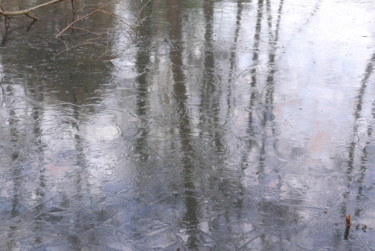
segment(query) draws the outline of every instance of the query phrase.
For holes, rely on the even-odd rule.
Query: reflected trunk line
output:
[[[222,141],[222,135],[216,132],[218,131],[225,131],[220,128],[219,120],[220,108],[220,97],[223,90],[216,88],[215,73],[215,67],[216,69],[215,61],[213,39],[213,26],[214,4],[213,0],[205,2],[203,11],[205,19],[205,47],[204,68],[204,72],[202,82],[203,86],[202,91],[200,108],[201,106],[200,121],[207,120],[210,129],[215,129],[215,132],[210,131],[209,134],[213,139],[216,148],[216,152],[222,154],[224,150],[224,144]],[[207,114],[202,113],[202,111],[211,111]]]
[[[306,21],[299,30],[300,31],[304,30],[303,29],[303,26],[307,26],[311,21],[317,12],[319,11],[321,3],[324,0],[317,0],[316,4],[315,4],[314,8],[310,14],[310,15],[307,19]]]
[[[356,98],[357,102],[355,107],[356,109],[354,113],[354,119],[352,133],[352,140],[350,143],[347,164],[347,168],[346,172],[347,184],[348,189],[352,187],[354,181],[353,177],[351,177],[354,170],[355,154],[356,148],[359,141],[356,137],[358,133],[358,127],[357,122],[361,117],[362,111],[363,99],[368,82],[372,74],[374,69],[375,59],[375,52],[371,58],[365,69],[365,73],[361,81],[361,86],[359,90]],[[349,189],[348,191],[343,194],[344,199],[342,209],[343,217],[347,212],[347,200],[351,192]],[[374,106],[372,110],[372,114],[374,117]],[[365,153],[362,153],[363,157]],[[367,152],[366,155],[367,157]]]
[[[149,110],[147,106],[149,102],[149,94],[148,89],[149,85],[148,78],[148,68],[150,64],[151,49],[151,41],[153,36],[151,20],[146,19],[144,23],[140,28],[139,33],[144,38],[140,40],[138,44],[138,49],[136,57],[136,64],[137,74],[136,81],[138,85],[137,87],[136,104],[137,109],[136,114],[140,120],[140,121],[144,122],[138,129],[140,133],[139,137],[136,138],[135,147],[134,149],[136,154],[140,157],[141,161],[145,161],[149,157],[145,149],[147,149],[148,141],[149,130],[150,130],[148,121],[149,121],[146,117]],[[141,12],[146,14],[151,15],[153,2],[152,0],[147,7]]]
[[[267,122],[271,122],[273,145],[275,148],[276,142],[276,126],[274,122],[273,116],[273,109],[275,85],[276,63],[275,59],[278,41],[278,35],[274,37],[272,35],[272,23],[269,27],[269,38],[268,42],[269,50],[267,67],[268,67],[266,83],[265,108],[264,108],[262,126],[262,142],[260,158],[260,166],[263,170],[266,153],[266,148],[267,134],[266,130]],[[281,15],[283,5],[283,1],[281,1],[279,7],[278,18],[278,22],[276,26],[275,34],[279,34]],[[268,20],[272,22],[272,17],[271,8],[267,6],[267,11]],[[267,0],[267,5],[271,3]]]
[[[90,184],[89,183],[86,157],[84,151],[84,145],[82,139],[79,134],[80,134],[80,124],[79,126],[81,120],[79,114],[79,106],[77,103],[77,98],[75,93],[73,93],[73,115],[74,121],[77,121],[73,125],[77,133],[74,138],[74,146],[76,153],[76,163],[77,169],[76,176],[75,191],[76,195],[72,197],[74,200],[82,202],[78,205],[86,206],[83,201],[85,194],[89,196],[90,200],[91,200]],[[74,213],[76,218],[74,221],[71,233],[69,240],[73,247],[80,247],[80,241],[78,237],[78,232],[81,227],[81,222],[80,211]]]
[[[79,107],[77,103],[76,93],[73,93],[73,105],[74,103],[73,110],[73,116],[75,123],[73,123],[73,127],[76,131],[77,133],[74,137],[74,146],[76,150],[77,154],[76,159],[76,165],[82,170],[86,170],[87,162],[84,152],[84,146],[81,138],[79,134],[80,134],[80,124]],[[78,173],[81,174],[81,172]]]
[[[19,204],[19,188],[21,184],[21,180],[20,178],[21,172],[19,169],[19,165],[21,164],[16,163],[13,167],[12,175],[13,183],[13,195],[12,202],[11,215],[11,219],[12,219],[16,218],[19,214],[17,208],[18,210]],[[16,237],[15,235],[17,231],[17,226],[20,221],[19,219],[15,220],[14,219],[14,223],[10,225],[9,229],[8,238],[8,243],[7,243],[9,250],[13,250],[16,246]],[[16,155],[18,156],[11,156],[13,157],[13,161],[17,161],[15,160],[20,156]]]
[[[360,118],[362,110],[363,97],[365,93],[365,91],[367,87],[368,81],[370,78],[374,70],[375,58],[375,53],[374,53],[371,58],[369,63],[367,65],[365,72],[365,74],[361,82],[361,87],[358,94],[357,99],[357,101],[355,113],[355,119],[357,120]]]
[[[361,156],[361,163],[359,171],[359,176],[357,180],[356,178],[356,183],[358,183],[358,187],[356,199],[356,207],[354,210],[354,215],[357,217],[359,217],[362,210],[361,206],[359,205],[362,198],[362,196],[364,196],[363,192],[363,188],[364,184],[363,184],[366,172],[367,172],[367,168],[366,163],[367,165],[367,159],[368,155],[367,148],[370,142],[370,141],[371,140],[367,141],[365,146],[362,151]]]
[[[266,130],[266,125],[267,117],[266,119],[267,114],[265,111],[263,115],[262,128],[262,138],[261,147],[259,155],[259,167],[258,171],[261,173],[264,172],[265,163],[266,155],[266,149],[265,151],[267,135]]]
[[[348,160],[347,177],[350,184],[351,180],[350,176],[354,168],[355,154],[356,147],[357,143],[357,139],[355,137],[358,133],[358,128],[357,121],[360,119],[362,111],[363,99],[368,82],[372,74],[374,69],[375,59],[375,53],[374,53],[366,67],[364,76],[361,81],[361,86],[358,92],[358,94],[356,98],[356,103],[354,115],[353,131],[352,136],[353,138],[349,148]]]
[[[35,208],[35,212],[37,216],[35,218],[35,224],[34,229],[35,227],[35,232],[37,235],[35,241],[35,245],[39,245],[43,243],[43,239],[42,235],[37,234],[41,233],[43,228],[43,223],[45,214],[44,210],[45,206],[44,200],[45,196],[45,194],[44,190],[46,186],[44,173],[45,171],[44,170],[40,170],[40,174],[39,183],[36,191],[37,201],[36,199],[37,205]]]
[[[278,41],[279,37],[279,33],[281,20],[282,12],[283,10],[284,0],[280,0],[279,5],[278,12],[278,16],[276,24],[275,37],[275,41]]]
[[[37,197],[36,202],[37,205],[34,210],[35,210],[35,233],[39,233],[42,231],[43,227],[44,214],[45,202],[44,204],[45,192],[44,192],[46,185],[45,177],[44,158],[44,149],[42,139],[42,130],[40,121],[43,117],[43,110],[42,106],[44,99],[44,94],[43,85],[39,83],[38,88],[38,93],[34,93],[34,97],[40,102],[40,104],[34,105],[32,109],[33,109],[32,115],[34,132],[34,136],[36,141],[35,143],[37,147],[38,161],[39,179],[39,183],[37,187],[35,192]],[[39,245],[44,241],[41,235],[37,234],[35,241],[35,245]],[[31,90],[35,90],[32,87]]]
[[[251,92],[249,108],[248,128],[248,132],[251,137],[251,140],[255,140],[255,132],[253,124],[253,114],[255,106],[256,97],[256,93],[255,92]]]
[[[266,5],[267,17],[268,31],[269,39],[270,41],[274,40],[272,29],[273,24],[272,23],[272,13],[270,0],[266,0]]]
[[[252,88],[256,87],[257,82],[257,78],[256,74],[257,74],[256,66],[258,65],[259,61],[259,53],[260,35],[262,28],[263,9],[264,3],[263,5],[263,0],[258,0],[257,16],[256,21],[255,32],[254,36],[253,53],[252,59],[253,61],[251,72],[251,86]]]
[[[357,205],[355,211],[355,216],[359,217],[362,210],[361,206],[359,204],[361,200],[364,195],[363,193],[364,181],[365,176],[368,169],[367,165],[368,159],[368,152],[367,150],[370,145],[372,138],[373,132],[373,128],[372,123],[370,123],[367,129],[367,136],[368,138],[365,145],[362,150],[361,159],[361,164],[359,172],[359,178],[357,179],[358,187],[358,191],[356,199]],[[373,102],[372,107],[372,113],[371,111],[373,121],[375,121],[375,102]]]
[[[136,98],[137,112],[136,114],[143,120],[144,120],[143,116],[146,115],[147,110],[148,92],[148,83],[147,78],[148,74],[146,73],[148,65],[149,65],[150,61],[150,54],[146,45],[144,46],[140,46],[139,50],[137,54],[137,61],[136,63],[137,67],[138,75],[136,78],[136,82],[138,83],[137,94]]]
[[[242,15],[243,11],[243,0],[238,0],[237,5],[236,23],[236,27],[234,37],[233,45],[231,49],[230,63],[230,67],[228,81],[227,107],[227,117],[226,121],[230,121],[231,106],[232,88],[232,83],[234,83],[234,75],[236,71],[237,65],[237,54],[238,40],[241,28]],[[239,184],[240,190],[239,194],[239,198],[235,203],[239,219],[240,217],[241,219],[241,214],[243,211],[243,203],[244,189],[240,181]],[[242,166],[241,169],[243,169]]]
[[[231,104],[232,88],[232,84],[234,81],[234,75],[236,67],[236,60],[237,56],[236,55],[238,44],[237,45],[241,26],[241,19],[243,8],[243,0],[238,0],[237,5],[236,23],[236,27],[234,36],[234,40],[233,45],[231,49],[230,64],[229,74],[228,81],[228,85],[227,104],[228,108],[227,113],[227,121],[229,121],[229,118],[231,110]]]
[[[186,223],[187,232],[189,236],[187,240],[187,246],[192,250],[196,250],[198,247],[198,240],[197,236],[199,220],[197,214],[198,206],[197,197],[193,180],[194,167],[189,156],[193,153],[193,147],[191,141],[190,119],[186,103],[188,99],[186,91],[185,80],[185,75],[183,69],[182,50],[182,38],[180,4],[178,0],[169,0],[169,10],[168,17],[171,24],[170,33],[171,42],[170,57],[174,82],[173,87],[174,96],[177,100],[179,120],[178,127],[179,131],[179,135],[183,153],[182,161],[183,171],[183,181],[186,211],[183,217],[183,222]]]
[[[250,136],[250,140],[248,142],[247,149],[244,153],[242,157],[242,163],[246,163],[242,168],[244,171],[247,167],[247,158],[251,150],[254,146],[256,142],[255,137],[255,132],[253,124],[253,111],[255,104],[255,98],[256,100],[255,94],[256,96],[255,92],[252,92],[251,95],[250,99],[249,112],[248,125],[247,132]]]
[[[255,132],[253,124],[254,120],[255,101],[257,100],[256,90],[255,89],[257,85],[257,72],[256,68],[259,63],[259,54],[260,36],[262,29],[262,24],[264,4],[263,0],[258,0],[257,7],[257,13],[255,29],[253,47],[253,52],[252,61],[253,61],[250,72],[251,76],[250,89],[250,94],[248,122],[248,127],[247,131],[250,136],[250,141],[242,159],[243,161],[247,160],[247,156],[253,147],[255,142]]]
[[[4,47],[6,44],[8,37],[9,33],[10,35],[10,29],[9,31],[10,26],[10,22],[9,18],[5,18],[4,16],[4,31],[2,31],[2,25],[1,23],[0,29],[0,33],[2,37],[0,45],[0,47]],[[0,21],[2,21],[2,18],[0,18]]]
[[[277,70],[276,67],[276,53],[279,36],[279,33],[281,17],[283,6],[283,1],[280,1],[280,3],[278,11],[278,20],[276,26],[275,34],[276,34],[274,38],[273,39],[270,35],[269,40],[269,51],[267,67],[269,68],[266,81],[266,90],[267,88],[266,95],[266,101],[267,107],[269,110],[273,110],[273,102],[275,86],[275,75]],[[268,15],[269,16],[273,15],[269,12]],[[267,11],[272,11],[271,10],[270,7]],[[272,31],[270,31],[270,34],[272,34]]]
[[[249,111],[249,126],[248,124],[250,135],[254,137],[255,137],[255,134],[253,126],[253,115],[255,103],[256,96],[255,92],[255,88],[257,84],[257,72],[256,68],[259,62],[259,54],[260,34],[262,29],[263,7],[263,0],[258,0],[257,16],[256,21],[254,39],[253,50],[253,54],[252,58],[253,62],[251,72],[251,84],[250,82],[251,89]]]
[[[294,34],[287,42],[285,46],[283,47],[288,47],[290,43],[291,43],[295,40],[295,36],[302,32],[304,29],[311,21],[317,12],[319,11],[322,0],[317,0],[313,9],[309,16],[304,23],[303,23],[298,27],[296,27],[296,32],[293,32]],[[284,4],[284,0],[281,0],[282,4]],[[277,36],[275,37],[278,37],[278,33]],[[281,14],[281,9],[280,12]]]
[[[319,11],[321,3],[324,0],[317,0],[314,7],[309,16],[310,17],[307,17],[305,22],[303,23],[296,29],[296,33],[301,33],[304,29],[311,21],[317,12]],[[292,38],[290,41],[291,41],[294,39]]]
[[[212,40],[213,34],[213,5],[213,1],[209,0],[204,2],[203,10],[204,14],[205,22],[205,32],[204,39],[205,37],[204,67],[204,71],[202,81],[201,95],[200,106],[200,111],[205,111],[210,110],[217,114],[217,106],[215,98],[216,91],[215,82],[215,77],[214,72],[215,68],[213,46]],[[200,125],[205,121],[209,123],[212,118],[207,118],[206,114],[200,113]]]
[[[146,19],[143,24],[140,28],[139,33],[143,39],[139,39],[138,48],[136,59],[136,67],[138,75],[137,74],[136,81],[138,84],[136,101],[138,110],[137,111],[137,115],[141,117],[146,114],[147,109],[146,104],[147,106],[148,94],[148,86],[149,84],[147,80],[148,74],[148,69],[150,62],[150,52],[152,33],[152,27],[151,20]],[[146,6],[142,13],[146,13],[151,16],[152,10],[153,1],[151,1],[148,6]]]
[[[269,43],[269,48],[268,64],[267,64],[269,68],[266,83],[267,81],[266,103],[267,104],[269,108],[273,110],[273,102],[275,86],[275,80],[274,82],[276,71],[277,71],[275,57],[276,59],[276,53],[279,36],[280,25],[282,12],[284,2],[285,1],[281,0],[279,6],[278,11],[278,15],[275,32],[275,36],[272,40],[270,36]],[[268,15],[271,16],[271,10],[269,7],[268,11],[269,11]],[[273,133],[275,133],[274,128],[273,126]],[[269,33],[272,34],[272,31]]]
[[[19,198],[19,189],[21,185],[21,172],[20,167],[21,169],[20,158],[22,153],[18,151],[14,151],[11,156],[12,157],[11,161],[12,171],[13,189],[13,193],[11,205],[11,212],[10,216],[12,220],[18,216]],[[9,117],[8,122],[10,126],[10,132],[11,142],[12,148],[16,148],[20,140],[19,137],[19,133],[17,129],[19,125],[18,124],[19,120],[17,119],[15,110],[12,103],[10,104],[9,113]],[[9,250],[15,249],[17,244],[16,239],[16,233],[18,229],[17,226],[20,221],[19,219],[15,219],[9,227],[9,231],[7,237],[8,238],[7,245]],[[11,97],[14,95],[12,86],[7,86],[7,93],[8,91],[7,97]]]

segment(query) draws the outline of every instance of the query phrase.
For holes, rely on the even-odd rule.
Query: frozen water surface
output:
[[[41,19],[31,26],[26,18],[11,19],[11,32],[6,34],[1,19],[0,73],[2,77],[0,103],[0,250],[375,250],[375,133],[374,129],[375,113],[375,3],[371,0],[252,0],[205,1],[153,0],[141,11],[141,18],[146,17],[136,36],[123,22],[103,14],[92,15],[88,21],[80,23],[80,28],[106,33],[105,44],[114,56],[110,61],[102,56],[103,46],[83,45],[61,53],[65,42],[86,41],[83,31],[69,32],[58,40],[53,36],[68,23],[64,3],[34,13]],[[139,1],[123,0],[107,9],[132,25],[141,7]],[[345,217],[351,214],[352,228],[345,227]],[[12,9],[21,9],[29,5],[12,3]]]

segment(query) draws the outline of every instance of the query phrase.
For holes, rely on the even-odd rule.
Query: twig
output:
[[[97,59],[98,60],[102,58],[103,56],[107,54],[110,58],[111,59],[115,58],[114,57],[110,52],[108,48],[108,43],[105,47],[103,44],[98,44],[96,45],[102,46],[105,50],[106,51],[102,53]]]
[[[36,20],[34,21],[38,20],[36,17],[28,13],[25,13],[25,15],[32,19]]]
[[[94,45],[99,46],[104,48],[107,54],[111,57],[113,57],[113,55],[111,54],[106,46],[100,43],[94,41],[103,37],[100,36],[95,38],[87,40],[83,42],[70,47],[65,47],[67,48],[57,53],[54,57],[55,58],[59,55],[65,52],[78,47],[85,45]],[[103,56],[104,54],[99,57],[99,58]]]
[[[71,25],[71,29],[73,29],[81,31],[88,33],[93,33],[83,28],[72,26]]]
[[[62,53],[63,52],[76,48],[83,44],[86,44],[90,42],[91,44],[91,42],[99,39],[103,37],[100,36],[95,38],[89,39],[79,44],[73,45],[75,46],[68,47],[66,43],[65,46],[66,44],[66,49],[63,50],[59,52],[54,56],[56,56]]]
[[[137,15],[137,19],[139,19],[139,17],[144,8],[153,0],[150,0],[144,4],[139,11]]]
[[[114,4],[112,3],[109,3],[105,4],[96,9],[89,13],[79,18],[72,22],[68,25],[55,36],[55,38],[58,38],[69,29],[76,23],[79,22],[93,14],[99,11],[101,11],[101,9],[111,4]]]
[[[30,15],[29,12],[30,12],[43,7],[56,3],[63,1],[65,0],[53,0],[46,3],[35,6],[31,8],[17,11],[5,11],[0,9],[0,15],[6,16],[7,17],[12,16],[25,15],[35,20],[36,18]]]
[[[138,34],[138,33],[134,27],[122,19],[118,17],[112,13],[108,12],[104,10],[99,10],[102,12],[107,15],[112,17],[118,20],[123,23],[129,27],[137,34]]]
[[[138,22],[138,26],[141,25],[139,26],[143,26],[143,22],[147,19],[151,17],[153,15],[149,15],[147,16],[146,16],[142,19],[139,21]]]

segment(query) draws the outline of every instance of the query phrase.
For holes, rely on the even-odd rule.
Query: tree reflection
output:
[[[152,1],[143,8],[145,1],[127,1],[118,8],[120,14],[131,16],[142,8],[141,18],[146,18],[129,48],[124,49],[123,41],[131,41],[121,33],[113,47],[125,53],[110,62],[99,63],[85,57],[82,51],[59,57],[56,62],[51,59],[58,46],[56,42],[22,42],[4,44],[11,50],[3,50],[6,74],[4,108],[0,112],[6,119],[0,130],[5,139],[1,147],[1,159],[10,169],[4,168],[8,188],[0,187],[1,198],[8,203],[4,213],[3,242],[9,250],[33,245],[40,249],[93,249],[108,250],[137,249],[239,250],[257,249],[272,250],[300,248],[298,237],[307,238],[301,242],[312,242],[310,235],[320,235],[320,227],[310,222],[320,216],[319,198],[331,199],[331,194],[321,195],[320,183],[309,191],[322,174],[307,180],[310,170],[290,166],[308,162],[282,156],[278,151],[293,151],[295,145],[305,145],[305,135],[297,135],[291,142],[280,142],[287,128],[282,124],[284,100],[305,90],[285,90],[279,83],[288,78],[279,60],[282,45],[290,31],[286,21],[295,20],[292,10],[285,0],[178,1]],[[367,66],[355,102],[353,137],[348,144],[345,172],[347,188],[341,213],[345,214],[355,207],[354,216],[361,217],[363,205],[374,131],[373,123],[360,127],[367,111],[375,121],[375,102],[370,113],[367,99],[375,62],[375,53]],[[112,124],[119,127],[118,137],[105,139],[87,136],[85,129],[94,134],[97,125],[110,124],[101,132],[111,134]],[[44,28],[50,33],[59,24],[56,20]],[[104,25],[107,20],[98,18],[89,26]],[[21,52],[15,58],[8,52],[19,47]],[[340,228],[336,242],[341,244],[343,232]],[[59,168],[60,176],[50,173]],[[30,31],[44,27],[37,24]],[[63,246],[49,246],[59,241]],[[88,53],[94,53],[95,49],[86,48]],[[81,33],[77,31],[72,36],[79,37]],[[290,20],[284,12],[292,13]],[[30,224],[23,225],[25,218]],[[10,68],[20,65],[15,71]],[[306,74],[305,69],[297,74]],[[25,199],[24,194],[33,194]]]
[[[254,117],[255,107],[257,96],[256,90],[257,84],[257,67],[259,63],[259,55],[260,37],[262,28],[263,8],[264,7],[263,0],[258,0],[257,7],[257,12],[255,29],[253,45],[252,66],[250,73],[251,75],[251,80],[250,85],[251,89],[250,98],[249,110],[248,129],[249,135],[253,138],[255,137],[254,126]],[[249,147],[252,148],[252,141],[251,139]]]
[[[45,161],[44,150],[44,144],[42,140],[43,131],[42,133],[41,123],[43,119],[43,106],[39,105],[44,102],[44,94],[43,85],[36,85],[32,82],[30,87],[30,93],[38,102],[37,104],[33,104],[32,113],[34,141],[35,146],[36,150],[37,172],[39,176],[38,184],[35,192],[36,196],[35,219],[35,234],[36,232],[35,246],[40,246],[43,242],[43,237],[41,233],[43,232],[44,219],[45,215],[45,196],[46,182],[44,162]]]
[[[147,80],[148,74],[148,68],[150,63],[151,45],[153,35],[152,30],[152,26],[149,20],[147,18],[144,24],[140,30],[140,35],[144,38],[139,40],[138,45],[138,49],[136,57],[137,76],[136,79],[137,85],[136,108],[137,108],[136,113],[141,120],[141,124],[138,129],[140,132],[139,136],[137,139],[135,150],[139,155],[141,161],[146,161],[148,158],[146,150],[148,145],[147,140],[150,128],[149,128],[147,116],[149,112],[150,108],[149,103],[149,93],[148,89],[150,84]],[[151,2],[146,8],[143,14],[147,15],[151,15],[153,3]]]
[[[236,22],[236,26],[234,36],[233,46],[231,47],[230,58],[230,64],[228,80],[228,89],[227,100],[228,112],[227,110],[228,119],[229,121],[229,116],[231,112],[232,101],[231,98],[232,94],[231,89],[232,91],[232,86],[234,83],[236,71],[237,57],[236,53],[237,55],[238,40],[240,32],[241,27],[241,23],[243,8],[243,0],[238,0],[237,5]]]
[[[108,79],[111,66],[91,60],[90,56],[95,52],[95,48],[87,48],[86,52],[77,50],[75,54],[63,54],[56,62],[52,59],[60,43],[49,39],[56,31],[56,27],[65,19],[60,5],[56,5],[55,16],[49,22],[39,21],[31,27],[17,26],[19,19],[14,22],[16,28],[4,40],[9,39],[8,43],[4,43],[1,55],[1,68],[4,72],[5,77],[2,85],[5,89],[3,104],[1,108],[0,120],[4,117],[9,125],[0,128],[6,150],[11,152],[12,160],[7,161],[1,171],[5,181],[13,183],[15,189],[7,191],[12,197],[10,213],[10,221],[2,222],[9,231],[4,231],[3,235],[7,234],[7,240],[0,244],[8,245],[6,250],[24,249],[31,246],[40,249],[44,249],[59,238],[75,249],[82,247],[81,232],[90,227],[92,222],[85,212],[93,205],[89,171],[86,153],[88,147],[81,135],[81,125],[85,115],[90,113],[88,107],[100,102],[103,85]],[[110,27],[114,19],[99,14],[87,23],[88,27]],[[60,180],[55,176],[57,172],[63,173],[67,169],[71,179]],[[65,204],[60,209],[56,204],[61,198]],[[9,175],[6,168],[13,169]],[[68,144],[70,149],[63,149]],[[52,211],[59,208],[59,213]],[[69,157],[65,151],[72,153]],[[45,16],[52,14],[46,11]],[[9,129],[10,133],[2,133]]]
[[[278,43],[280,24],[283,5],[283,1],[280,1],[278,12],[278,16],[275,31],[273,32],[272,16],[271,9],[270,1],[267,0],[266,4],[267,8],[268,34],[268,53],[267,72],[265,92],[265,98],[263,116],[261,124],[263,129],[262,130],[263,135],[262,138],[260,158],[260,162],[261,172],[263,169],[264,163],[267,133],[267,129],[266,127],[268,122],[271,123],[272,136],[270,138],[274,141],[276,141],[276,130],[274,120],[274,116],[273,112],[274,106],[275,79],[275,75],[277,68],[275,60]],[[273,143],[274,150],[276,150],[276,142]]]
[[[17,241],[18,237],[17,235],[18,225],[20,222],[19,215],[20,199],[20,190],[22,182],[21,173],[22,154],[17,147],[21,139],[18,130],[20,121],[17,117],[16,112],[14,106],[10,106],[9,109],[10,140],[12,146],[12,150],[10,162],[11,172],[11,177],[13,184],[10,218],[13,222],[9,225],[8,240],[7,245],[9,250],[17,249]],[[7,96],[13,96],[13,89],[10,85],[7,88]]]
[[[183,50],[182,45],[182,38],[180,4],[178,0],[169,0],[169,10],[168,17],[171,24],[170,32],[171,44],[170,54],[169,56],[172,64],[173,80],[174,80],[173,91],[176,98],[178,117],[178,125],[179,135],[183,153],[182,152],[183,180],[185,205],[186,211],[184,215],[183,220],[186,225],[187,232],[189,236],[187,242],[189,249],[196,250],[198,246],[197,239],[197,228],[198,224],[197,209],[198,206],[197,197],[193,181],[194,167],[191,161],[193,153],[193,149],[191,141],[191,135],[189,111],[186,106],[187,104],[187,98],[185,82],[185,75],[183,69],[182,54]]]
[[[351,203],[350,199],[350,195],[355,187],[357,187],[356,200],[357,205],[354,210],[354,215],[359,217],[362,210],[360,203],[364,195],[363,193],[364,179],[367,173],[368,165],[367,163],[368,155],[367,149],[371,142],[373,131],[372,123],[369,123],[366,131],[367,133],[364,146],[360,145],[361,138],[359,134],[359,121],[363,116],[363,111],[365,108],[364,98],[369,82],[374,70],[375,60],[375,52],[371,57],[366,67],[356,99],[354,114],[354,120],[351,135],[352,139],[349,144],[346,174],[347,180],[347,190],[344,194],[344,201],[342,205],[342,212],[341,217],[344,218],[348,213],[348,207]],[[371,118],[375,121],[375,103],[372,103]],[[355,164],[357,157],[359,157],[359,164]],[[358,171],[354,171],[358,165]],[[340,234],[336,237],[339,238]],[[358,173],[357,175],[352,173]]]
[[[276,84],[276,75],[278,68],[276,61],[281,20],[283,12],[284,0],[279,1],[277,5],[272,5],[270,0],[259,0],[256,4],[256,13],[255,30],[253,38],[253,49],[251,70],[249,72],[251,77],[250,86],[250,101],[248,109],[249,113],[248,118],[248,143],[246,151],[242,157],[242,161],[252,163],[244,169],[252,169],[256,168],[256,174],[257,184],[250,185],[250,187],[259,187],[260,191],[265,191],[272,189],[272,196],[268,199],[262,198],[261,192],[259,201],[255,201],[260,212],[253,212],[257,220],[253,221],[263,248],[271,249],[280,248],[285,239],[289,239],[295,226],[297,226],[299,216],[297,211],[290,207],[287,201],[283,202],[280,197],[283,181],[279,173],[278,166],[273,163],[274,152],[277,152],[277,124],[275,123],[274,106],[274,100]],[[263,54],[261,50],[262,42],[264,38],[268,39],[267,47],[267,52]],[[259,57],[266,57],[265,73],[259,70],[262,63]],[[277,6],[276,18],[272,13],[271,6]],[[243,246],[249,247],[251,241],[256,242],[252,239]],[[275,227],[276,226],[281,229],[276,232]],[[256,159],[252,159],[255,153]],[[299,198],[295,201],[302,201]]]

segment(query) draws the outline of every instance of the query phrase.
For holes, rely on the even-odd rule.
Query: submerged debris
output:
[[[350,215],[346,215],[346,227],[350,227],[351,225]]]

